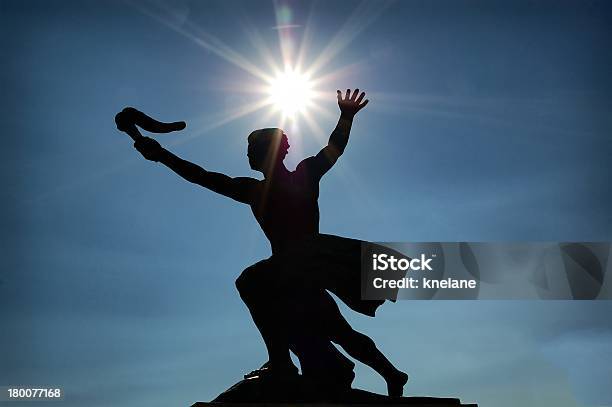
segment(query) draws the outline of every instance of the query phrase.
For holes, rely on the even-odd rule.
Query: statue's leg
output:
[[[342,315],[335,301],[329,295],[329,298],[325,298],[327,311],[325,315],[324,323],[329,332],[332,341],[342,347],[349,355],[372,368],[384,378],[387,383],[389,396],[401,396],[403,392],[403,386],[407,383],[408,377],[405,373],[397,369],[384,355],[376,346],[375,342],[370,338],[364,334],[354,330]]]
[[[293,365],[289,353],[289,348],[286,331],[286,319],[284,315],[283,297],[284,293],[275,292],[276,285],[274,276],[275,268],[272,261],[263,260],[244,270],[236,281],[236,286],[244,303],[247,305],[253,320],[263,339],[269,356],[269,364],[271,373],[278,372],[282,374],[291,373],[297,373],[297,368]]]
[[[288,325],[288,336],[291,349],[299,359],[302,372],[305,378],[317,383],[325,389],[333,392],[344,391],[349,389],[354,378],[354,363],[344,356],[331,342],[329,334],[325,326],[322,322],[326,317],[327,307],[324,298],[329,296],[329,300],[334,301],[325,290],[312,288],[302,288],[293,290],[291,300],[287,305],[291,315]]]

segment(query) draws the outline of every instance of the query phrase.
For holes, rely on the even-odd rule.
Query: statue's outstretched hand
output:
[[[155,140],[149,137],[140,137],[135,141],[134,146],[143,156],[146,159],[152,161],[159,161],[163,150],[162,146]]]
[[[342,114],[347,116],[352,117],[364,107],[368,104],[369,100],[367,98],[364,102],[363,100],[365,96],[365,92],[361,92],[359,95],[359,89],[355,89],[351,95],[351,89],[347,89],[347,90],[345,95],[343,99],[341,90],[337,90],[337,94],[338,104]]]

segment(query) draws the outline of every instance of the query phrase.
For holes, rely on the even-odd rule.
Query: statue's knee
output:
[[[254,284],[253,283],[254,267],[252,266],[243,271],[240,275],[235,282],[236,287],[241,296],[247,295],[252,289]]]
[[[270,280],[270,262],[266,260],[263,260],[245,269],[236,280],[235,283],[237,289],[242,299],[252,301],[266,297],[267,294],[271,285]]]
[[[237,290],[242,296],[244,292],[246,292],[247,287],[246,280],[244,276],[244,271],[235,281],[235,285]]]

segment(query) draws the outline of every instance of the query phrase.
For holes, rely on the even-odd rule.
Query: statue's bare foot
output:
[[[404,385],[408,382],[408,375],[401,371],[397,370],[394,374],[384,378],[387,383],[388,395],[391,397],[401,397],[403,394],[403,389]]]

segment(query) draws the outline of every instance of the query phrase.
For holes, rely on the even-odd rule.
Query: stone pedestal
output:
[[[349,406],[362,407],[376,406],[399,407],[477,407],[477,404],[462,404],[458,398],[404,397],[394,398],[358,389],[349,389],[340,393],[325,391],[320,387],[299,379],[295,381],[289,381],[280,386],[258,378],[242,380],[227,390],[210,402],[197,402],[190,407],[243,407],[247,406],[268,407],[302,407]]]

